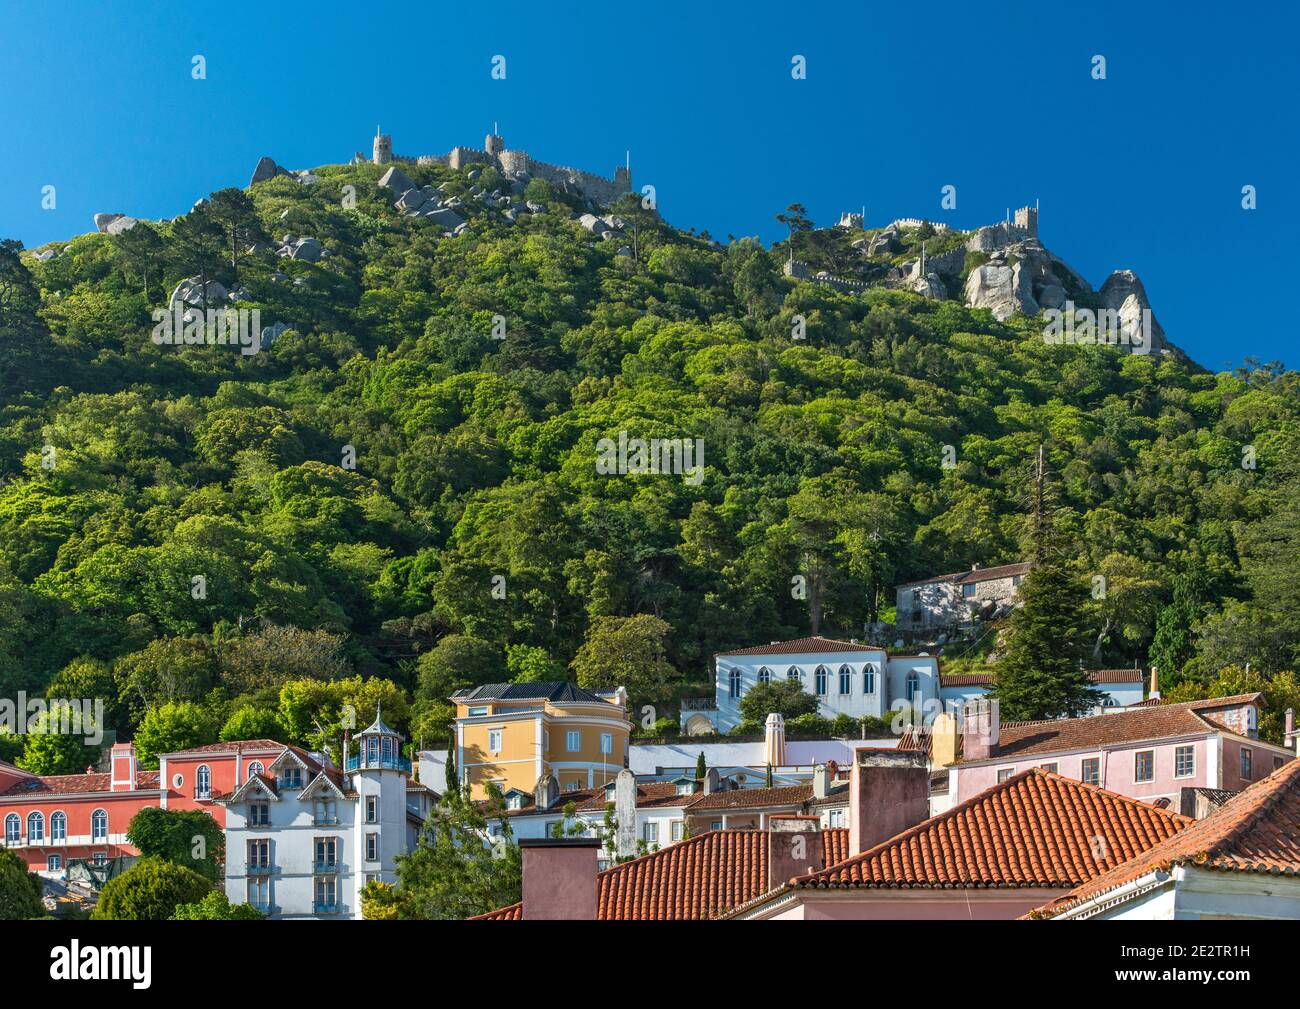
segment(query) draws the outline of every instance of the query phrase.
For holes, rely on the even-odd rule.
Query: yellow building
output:
[[[627,698],[625,689],[597,694],[565,682],[489,684],[458,692],[449,699],[456,705],[456,745],[455,764],[461,783],[470,783],[473,799],[485,798],[487,782],[495,782],[503,792],[514,789],[531,794],[540,778],[553,773],[562,792],[597,787],[613,780],[626,763],[631,727],[626,715]]]

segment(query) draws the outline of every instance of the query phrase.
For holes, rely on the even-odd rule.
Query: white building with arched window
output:
[[[803,689],[817,697],[819,716],[833,720],[837,715],[886,717],[897,701],[909,698],[915,705],[940,698],[938,657],[923,655],[890,655],[881,647],[817,637],[809,637],[720,653],[715,656],[715,697],[712,704],[686,702],[681,713],[682,730],[693,735],[728,731],[741,722],[740,702],[753,686],[785,680],[802,683]]]

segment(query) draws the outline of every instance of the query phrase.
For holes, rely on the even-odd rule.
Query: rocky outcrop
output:
[[[1135,352],[1148,353],[1164,350],[1167,346],[1164,331],[1150,310],[1150,304],[1143,284],[1135,272],[1130,270],[1116,270],[1111,273],[1099,290],[1098,295],[1106,309],[1116,312],[1123,331],[1130,334],[1143,333],[1142,342],[1133,344]],[[1150,332],[1148,341],[1147,322],[1148,318]]]
[[[391,166],[378,181],[377,185],[390,190],[395,196],[399,196],[409,190],[418,188],[412,180],[397,166]]]
[[[181,281],[173,291],[168,302],[169,310],[175,310],[179,305],[188,308],[205,309],[225,302],[228,298],[228,293],[224,285],[214,280],[209,280],[205,288],[200,277],[195,276]]]
[[[266,181],[279,175],[287,175],[292,174],[276,164],[274,160],[268,156],[263,156],[258,162],[253,172],[249,186]]]

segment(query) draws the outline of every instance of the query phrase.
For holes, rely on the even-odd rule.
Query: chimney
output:
[[[637,803],[636,799],[637,787],[635,776],[629,769],[623,768],[615,778],[614,801],[617,826],[615,842],[616,854],[618,858],[630,858],[636,856],[637,840],[637,819],[636,815]]]
[[[534,791],[534,808],[538,811],[548,810],[558,801],[560,793],[558,783],[553,774],[547,773],[538,779]]]
[[[825,867],[822,844],[822,829],[819,817],[803,815],[777,815],[769,818],[769,829],[767,833],[767,889],[773,889],[786,883],[794,877],[817,871]]]
[[[703,794],[711,794],[720,790],[720,777],[716,767],[710,767],[706,770],[706,774],[703,784]]]
[[[1289,745],[1294,742],[1298,756],[1300,756],[1300,738],[1295,731],[1295,712],[1294,708],[1287,708],[1285,714],[1285,724],[1284,745]]]
[[[784,720],[782,715],[778,713],[768,713],[765,724],[764,763],[771,767],[780,767],[786,765]]]
[[[110,767],[110,791],[133,791],[136,786],[136,755],[133,743],[115,743],[111,748]]]
[[[930,748],[930,757],[933,768],[938,769],[948,766],[956,762],[959,733],[957,715],[951,711],[944,711],[935,716],[930,732],[931,743]]]
[[[816,799],[825,799],[828,793],[829,775],[828,767],[824,764],[814,766],[813,777],[813,797]]]
[[[597,908],[597,861],[602,841],[598,838],[525,838],[518,841],[522,857],[522,919],[527,920],[595,920]]]
[[[925,755],[921,752],[863,748],[854,752],[849,791],[849,855],[858,855],[929,817],[929,778]]]
[[[1160,693],[1158,677],[1158,668],[1152,665],[1150,684],[1149,699],[1160,700]]]
[[[1000,731],[999,703],[996,698],[979,698],[966,702],[962,718],[962,742],[963,758],[967,760],[982,760],[997,756]]]

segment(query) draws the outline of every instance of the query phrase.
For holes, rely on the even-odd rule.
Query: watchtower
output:
[[[392,145],[391,136],[382,134],[377,125],[377,132],[373,141],[373,153],[372,160],[375,165],[382,165],[392,161]]]
[[[1014,226],[1025,231],[1032,238],[1038,238],[1038,208],[1025,206],[1016,210],[1014,216]]]

